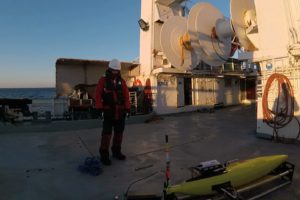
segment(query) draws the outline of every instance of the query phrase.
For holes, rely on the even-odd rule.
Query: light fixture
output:
[[[272,70],[273,66],[272,63],[267,63],[266,66],[267,71],[268,70]]]
[[[139,25],[142,30],[144,31],[148,31],[149,29],[149,23],[144,21],[145,20],[142,19],[138,20]]]

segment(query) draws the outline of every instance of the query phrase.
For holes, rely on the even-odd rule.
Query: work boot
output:
[[[109,152],[106,152],[100,151],[100,155],[102,164],[107,166],[111,165],[111,161],[109,157]]]
[[[126,160],[126,156],[125,155],[120,152],[122,151],[117,151],[119,152],[113,152],[112,155],[113,157],[119,160]]]
[[[126,158],[126,156],[125,155],[121,153],[121,146],[123,137],[123,133],[121,132],[119,133],[115,133],[113,139],[113,144],[111,149],[112,151],[112,156],[117,159],[120,160],[125,160]]]

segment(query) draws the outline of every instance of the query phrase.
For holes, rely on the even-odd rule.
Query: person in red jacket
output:
[[[103,127],[102,131],[101,144],[99,149],[101,161],[104,165],[111,165],[111,162],[109,154],[109,150],[112,134],[112,129],[114,129],[114,133],[112,145],[111,149],[113,157],[120,160],[125,160],[126,156],[121,152],[121,147],[125,125],[125,118],[129,116],[130,111],[130,107],[129,96],[128,88],[125,81],[121,77],[120,71],[121,69],[121,63],[116,59],[114,59],[109,62],[109,67],[106,71],[105,76],[101,77],[98,82],[96,89],[96,106],[99,116],[103,117]]]

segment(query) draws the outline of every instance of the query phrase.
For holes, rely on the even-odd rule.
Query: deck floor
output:
[[[263,198],[273,200],[287,199],[292,200],[300,199],[300,144],[283,144],[257,138],[255,133],[256,127],[256,114],[255,105],[223,108],[212,113],[201,113],[197,112],[163,116],[163,119],[154,120],[150,123],[144,123],[128,124],[125,131],[123,151],[129,158],[125,161],[119,161],[112,159],[112,166],[103,166],[103,173],[99,176],[92,176],[80,173],[77,168],[89,154],[79,138],[81,138],[93,154],[98,155],[98,150],[101,134],[101,128],[58,131],[38,131],[22,133],[22,129],[15,133],[0,133],[0,199],[9,200],[41,199],[46,200],[111,200],[116,195],[124,193],[131,182],[153,174],[150,178],[141,181],[131,187],[130,192],[155,193],[160,194],[163,186],[165,165],[164,138],[165,133],[169,135],[169,142],[172,147],[170,152],[171,162],[171,184],[179,183],[191,176],[187,168],[197,165],[201,161],[216,159],[222,162],[235,159],[245,159],[259,156],[277,154],[288,154],[290,162],[296,165],[293,183]]]

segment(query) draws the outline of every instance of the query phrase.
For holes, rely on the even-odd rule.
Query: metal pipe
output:
[[[290,184],[291,182],[292,181],[288,181],[286,182],[281,184],[266,191],[261,193],[261,194],[255,196],[247,200],[254,200],[266,195],[272,192],[285,186],[286,185]]]
[[[244,192],[250,190],[254,188],[262,185],[275,180],[287,175],[292,172],[289,170],[287,171],[286,171],[282,173],[275,176],[273,176],[264,180],[261,181],[255,184],[251,185],[248,186],[237,190],[239,192]]]

